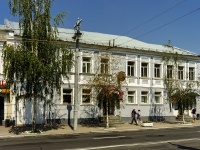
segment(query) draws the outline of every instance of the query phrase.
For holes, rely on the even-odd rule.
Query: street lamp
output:
[[[79,38],[81,37],[82,33],[80,31],[80,26],[82,19],[79,19],[79,17],[75,25],[74,24],[74,28],[75,32],[73,37],[71,37],[75,40],[76,40],[75,58],[75,74],[74,89],[74,128],[73,128],[75,132],[77,130],[77,126],[78,114],[78,109],[77,111],[78,105],[78,85],[79,71],[78,67],[79,61]]]

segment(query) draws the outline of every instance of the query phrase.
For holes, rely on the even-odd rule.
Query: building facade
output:
[[[78,121],[81,122],[85,120],[96,120],[104,114],[104,105],[99,103],[93,93],[94,91],[87,86],[91,78],[97,74],[103,74],[108,71],[116,74],[121,71],[125,72],[126,76],[125,81],[121,82],[121,89],[123,92],[123,100],[119,101],[119,108],[109,103],[109,115],[118,115],[125,121],[130,121],[131,117],[131,112],[133,108],[137,110],[140,109],[143,119],[152,119],[157,121],[175,119],[178,113],[175,105],[170,104],[167,98],[167,91],[164,87],[164,83],[163,79],[166,74],[169,75],[175,69],[170,65],[166,65],[162,60],[163,52],[172,52],[171,48],[160,45],[146,43],[128,37],[83,31],[83,35],[79,41],[78,64],[78,71],[79,75],[78,80]],[[37,123],[42,123],[49,120],[65,124],[70,123],[74,116],[74,92],[75,88],[74,84],[75,78],[75,68],[73,67],[70,71],[68,77],[63,77],[62,79],[61,94],[56,93],[52,103],[51,110],[49,106],[43,107],[44,102],[38,101],[37,110]],[[1,87],[0,98],[0,121],[4,122],[6,118],[13,120],[18,124],[32,124],[32,102],[16,101],[15,95],[12,92],[13,88],[4,86],[6,84],[4,79],[2,58],[1,57],[0,72]],[[200,78],[200,57],[196,54],[176,47],[172,50],[188,59],[181,62],[176,70],[177,70],[177,78],[183,82],[193,81],[191,82],[199,82]],[[5,20],[4,24],[0,26],[0,54],[1,56],[4,43],[19,43],[21,39],[19,29],[17,23]],[[72,38],[74,30],[59,28],[59,35],[60,40],[67,43],[71,50],[76,50],[75,42]],[[197,96],[197,103],[195,104],[197,108],[197,113],[200,113],[200,101]],[[200,89],[197,85],[193,88]],[[190,111],[185,111],[190,115]]]

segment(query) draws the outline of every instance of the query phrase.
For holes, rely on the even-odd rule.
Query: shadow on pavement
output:
[[[200,149],[186,146],[181,145],[177,144],[174,144],[169,142],[169,144],[176,146],[177,146],[178,149],[193,150],[200,150]]]
[[[9,133],[12,133],[18,135],[22,133],[26,132],[26,131],[31,133],[32,129],[32,125],[24,125],[20,126],[13,126],[9,129]],[[52,124],[54,125],[37,125],[37,130],[38,132],[36,133],[46,132],[50,130],[53,130],[64,129],[62,125],[56,124]]]

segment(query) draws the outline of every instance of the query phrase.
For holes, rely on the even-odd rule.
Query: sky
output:
[[[60,27],[72,29],[78,18],[82,19],[81,30],[86,31],[95,32],[118,35],[121,36],[127,36],[147,43],[163,45],[168,43],[169,39],[172,45],[195,53],[200,54],[200,0],[54,0],[53,4],[51,8],[51,13],[52,17],[53,17],[62,12],[67,12],[64,22]],[[11,21],[18,21],[18,17],[13,17],[10,12],[8,5],[8,0],[0,0],[0,24],[4,24],[4,19],[7,19]]]

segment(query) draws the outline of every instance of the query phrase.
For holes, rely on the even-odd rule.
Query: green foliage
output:
[[[59,91],[61,82],[61,76],[67,76],[67,70],[69,70],[73,63],[72,59],[74,54],[70,51],[69,51],[67,46],[56,44],[58,43],[49,44],[51,43],[42,43],[47,46],[37,55],[31,51],[26,49],[25,46],[21,45],[15,46],[11,45],[7,45],[4,49],[3,53],[4,67],[4,71],[7,83],[11,85],[19,81],[23,84],[26,85],[25,88],[27,95],[32,96],[33,93],[37,95],[41,95],[44,89],[48,87],[48,94],[50,94],[52,98],[54,89]],[[62,52],[62,57],[58,54]]]
[[[19,17],[19,25],[22,37],[22,43],[17,43],[14,45],[6,44],[3,49],[4,71],[7,83],[15,86],[17,84],[22,86],[19,90],[26,92],[20,92],[21,95],[17,95],[17,98],[19,98],[23,96],[30,99],[34,97],[34,113],[33,122],[36,121],[36,99],[41,97],[41,100],[45,99],[47,95],[50,95],[52,100],[55,90],[59,92],[61,88],[61,81],[62,75],[66,76],[70,69],[73,64],[73,54],[66,44],[63,42],[58,42],[59,40],[57,37],[58,33],[57,26],[61,23],[66,13],[61,13],[57,15],[54,19],[53,26],[50,25],[52,20],[50,12],[51,5],[54,0],[9,0],[9,7],[11,11],[12,15]],[[49,104],[52,103],[48,101]]]
[[[178,104],[179,115],[181,115],[183,114],[185,109],[187,109],[191,108],[194,104],[196,100],[197,93],[197,89],[194,89],[195,85],[197,88],[198,84],[194,81],[182,80],[178,79],[178,75],[177,70],[179,65],[183,62],[187,60],[187,58],[183,55],[181,55],[174,51],[174,47],[170,44],[170,40],[169,43],[163,46],[170,48],[172,50],[168,52],[163,52],[162,59],[162,60],[166,66],[168,65],[172,65],[173,67],[173,69],[172,78],[168,78],[167,73],[167,71],[165,72],[163,80],[164,82],[165,89],[166,89],[168,94],[167,94],[169,102]]]

